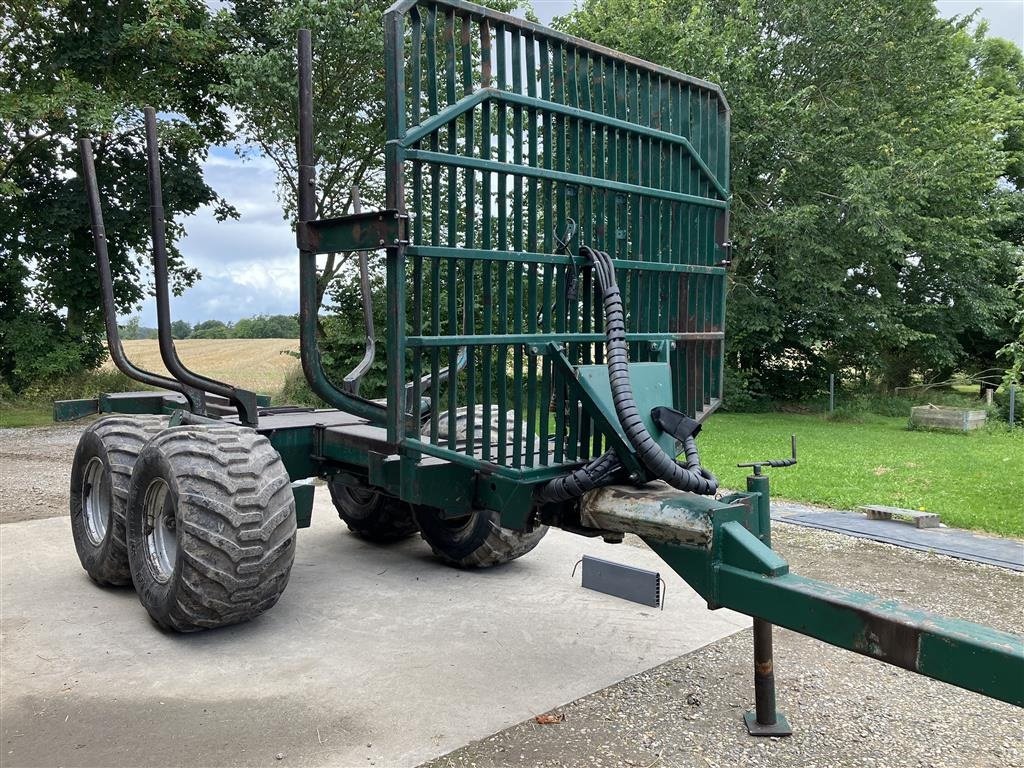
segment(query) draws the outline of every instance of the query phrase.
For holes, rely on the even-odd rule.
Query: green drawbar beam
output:
[[[771,577],[722,565],[718,572],[718,598],[722,605],[826,642],[923,675],[1020,706],[1024,706],[1024,640],[1017,636],[972,623],[931,614],[892,601],[791,574]]]
[[[987,627],[918,610],[893,601],[791,574],[787,562],[737,521],[716,524],[711,550],[649,541],[651,547],[714,607],[725,607],[872,658],[1024,708],[1024,638]]]

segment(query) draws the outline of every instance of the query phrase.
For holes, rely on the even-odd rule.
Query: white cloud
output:
[[[206,207],[184,221],[186,235],[180,243],[180,248],[188,264],[199,269],[204,277],[182,296],[172,298],[172,318],[193,322],[209,319],[233,321],[256,314],[290,314],[298,312],[298,259],[294,233],[284,218],[275,194],[276,175],[273,164],[264,158],[243,161],[235,156],[231,148],[215,147],[204,165],[206,181],[240,211],[240,219],[218,222],[214,217],[212,208]],[[141,309],[141,324],[154,327],[156,323],[155,301],[149,297]]]

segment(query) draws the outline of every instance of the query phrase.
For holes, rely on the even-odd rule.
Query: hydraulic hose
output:
[[[685,462],[679,462],[663,450],[645,427],[633,394],[628,366],[628,348],[625,336],[624,309],[612,262],[607,253],[584,246],[579,251],[591,261],[602,296],[605,314],[606,360],[615,411],[627,439],[634,449],[642,465],[654,476],[681,490],[710,496],[717,492],[718,482],[713,474],[701,466],[694,434],[687,435],[682,441]],[[623,468],[613,451],[608,451],[585,466],[546,484],[538,492],[538,500],[545,503],[569,500],[597,487],[613,482]]]
[[[605,314],[606,360],[615,411],[627,439],[636,451],[641,464],[654,476],[681,490],[710,496],[717,492],[718,482],[712,473],[701,467],[694,437],[690,435],[682,439],[685,462],[680,462],[664,451],[651,435],[643,423],[633,394],[628,367],[628,348],[625,336],[624,309],[612,262],[608,254],[585,247],[580,250],[594,262],[597,280],[602,290]]]
[[[551,503],[565,501],[579,497],[588,491],[601,486],[611,484],[623,467],[614,451],[609,450],[583,467],[563,476],[551,480],[538,491],[537,500],[542,503]]]

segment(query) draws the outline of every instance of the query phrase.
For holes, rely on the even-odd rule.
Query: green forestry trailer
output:
[[[298,529],[310,525],[315,477],[325,480],[339,514],[355,534],[373,542],[420,534],[443,562],[465,568],[501,565],[531,552],[550,526],[615,543],[635,532],[708,603],[754,616],[755,702],[746,722],[752,734],[779,735],[790,731],[775,706],[771,635],[774,624],[942,681],[1024,707],[1024,644],[1020,637],[800,577],[771,549],[769,483],[761,468],[796,460],[756,464],[745,492],[720,495],[714,475],[701,465],[695,441],[702,424],[721,403],[729,212],[729,106],[717,86],[461,0],[402,0],[385,14],[386,208],[322,221],[315,218],[311,36],[298,32],[298,155],[301,363],[310,387],[330,408],[273,407],[261,396],[193,372],[178,358],[172,338],[155,113],[146,109],[146,128],[160,353],[170,377],[143,371],[127,360],[120,339],[90,142],[81,143],[110,353],[119,370],[154,389],[55,404],[57,420],[108,413],[85,430],[74,458],[70,500],[74,541],[84,569],[99,584],[134,584],[143,605],[160,626],[186,632],[246,621],[275,605],[289,580]],[[359,252],[367,328],[367,356],[339,386],[326,375],[317,344],[317,256],[336,252]],[[359,395],[359,383],[376,353],[367,275],[369,254],[382,252],[387,269],[386,397],[375,401]]]

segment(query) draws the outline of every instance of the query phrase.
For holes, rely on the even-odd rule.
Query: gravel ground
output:
[[[564,722],[547,726],[528,721],[426,764],[434,768],[505,766],[512,764],[538,766],[712,766],[831,767],[835,766],[1024,767],[1024,719],[1019,709],[824,644],[782,629],[774,632],[779,710],[788,716],[795,735],[785,739],[749,738],[739,718],[752,704],[751,632],[747,630],[560,708]],[[809,529],[777,523],[773,543],[789,560],[795,572],[870,591],[943,613],[1019,633],[1024,632],[1024,576],[1014,572]]]
[[[89,422],[81,422],[71,426],[6,429],[0,429],[0,524],[33,519],[46,518],[68,513],[68,492],[71,466],[79,437]]]

